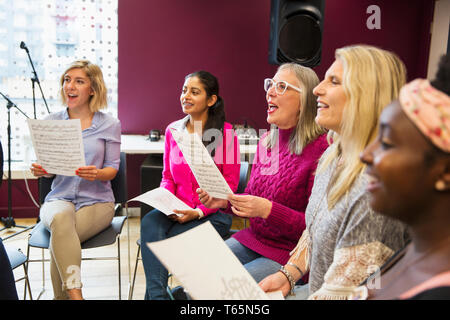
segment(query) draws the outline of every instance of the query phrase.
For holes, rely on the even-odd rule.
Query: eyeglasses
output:
[[[273,86],[275,86],[275,90],[278,95],[283,95],[287,89],[289,87],[301,93],[302,91],[301,89],[285,81],[278,81],[278,82],[272,79],[268,78],[264,80],[264,89],[267,93]]]

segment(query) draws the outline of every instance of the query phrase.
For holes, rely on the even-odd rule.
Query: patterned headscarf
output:
[[[400,102],[405,113],[421,131],[424,135],[428,137],[434,145],[445,152],[450,153],[450,97],[446,94],[432,87],[428,80],[421,79],[417,79],[402,87],[399,97]]]

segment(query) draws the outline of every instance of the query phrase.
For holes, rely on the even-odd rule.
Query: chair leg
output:
[[[38,301],[42,295],[45,291],[45,262],[44,249],[41,249],[42,261],[42,289],[37,299]]]
[[[44,253],[44,249],[40,249],[42,250],[42,288],[37,298],[38,301],[45,291],[45,264]],[[30,247],[28,244],[27,249],[27,258],[25,270],[27,278],[28,279],[29,262],[30,256]],[[32,299],[31,293],[31,289],[29,283],[28,285],[29,292],[30,296],[30,299]],[[26,297],[26,286],[24,289],[24,297]]]
[[[28,269],[29,259],[29,255],[30,247],[31,246],[27,245],[27,260],[24,265],[25,270],[25,274],[28,274]],[[26,300],[26,288],[24,288],[24,300]]]
[[[172,295],[171,288],[168,286],[166,286],[166,291],[169,296],[170,300],[175,300],[174,296]]]
[[[26,300],[26,290],[28,287],[28,292],[30,296],[30,300],[33,300],[31,291],[31,287],[30,286],[28,274],[26,265],[25,264],[23,265],[25,278],[24,296],[24,300]]]
[[[130,288],[128,299],[128,300],[132,300],[133,293],[134,289],[135,281],[137,270],[139,258],[140,252],[140,246],[138,246],[138,248],[137,252],[135,265],[132,282]]]
[[[129,204],[125,203],[126,216],[127,222],[127,241],[128,259],[128,287],[131,288],[131,267],[130,240],[130,229],[129,222],[130,224],[128,209],[128,205]]]
[[[117,240],[118,246],[118,274],[119,292],[119,300],[121,300],[121,267],[120,250],[120,239],[118,236]]]
[[[127,223],[127,239],[128,257],[128,273],[129,277],[128,278],[130,283],[131,277],[131,271],[130,273],[131,268],[131,264],[130,247],[130,229],[129,222],[130,224],[128,209],[128,205],[129,204],[125,203],[125,207]]]

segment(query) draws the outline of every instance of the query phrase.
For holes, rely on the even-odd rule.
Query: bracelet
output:
[[[295,285],[295,281],[291,274],[283,267],[285,266],[281,266],[279,271],[283,273],[287,278],[290,284],[290,291],[288,295],[292,295],[291,296],[295,295],[294,290]]]
[[[300,274],[300,278],[301,278],[305,275],[304,274],[299,267],[295,264],[291,262],[288,262],[287,265],[293,266],[293,267],[297,269],[297,270]]]
[[[203,211],[199,208],[197,208],[193,209],[199,213],[199,215],[198,219],[202,219],[204,216],[204,215]]]

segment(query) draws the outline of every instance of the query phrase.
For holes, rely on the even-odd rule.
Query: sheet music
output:
[[[34,150],[37,158],[37,162],[50,174],[57,174],[69,176],[76,176],[75,171],[80,167],[85,166],[84,148],[82,139],[81,124],[80,119],[62,120],[45,120],[27,119]]]
[[[151,206],[159,210],[165,214],[170,215],[175,214],[172,210],[193,210],[188,205],[178,198],[168,190],[162,187],[158,187],[158,188],[151,190],[132,199],[127,202],[135,201],[139,201]],[[176,214],[179,216],[184,216],[181,214]]]
[[[213,197],[223,199],[227,199],[227,195],[233,193],[228,184],[211,157],[197,134],[182,133],[174,129],[170,129],[173,136],[200,187]]]
[[[181,234],[162,241],[147,243],[147,245],[164,265],[182,284],[184,288],[193,299],[230,300],[268,300],[269,296],[261,289],[253,278],[228,247],[209,221]],[[279,292],[270,296],[277,299],[284,298]]]

